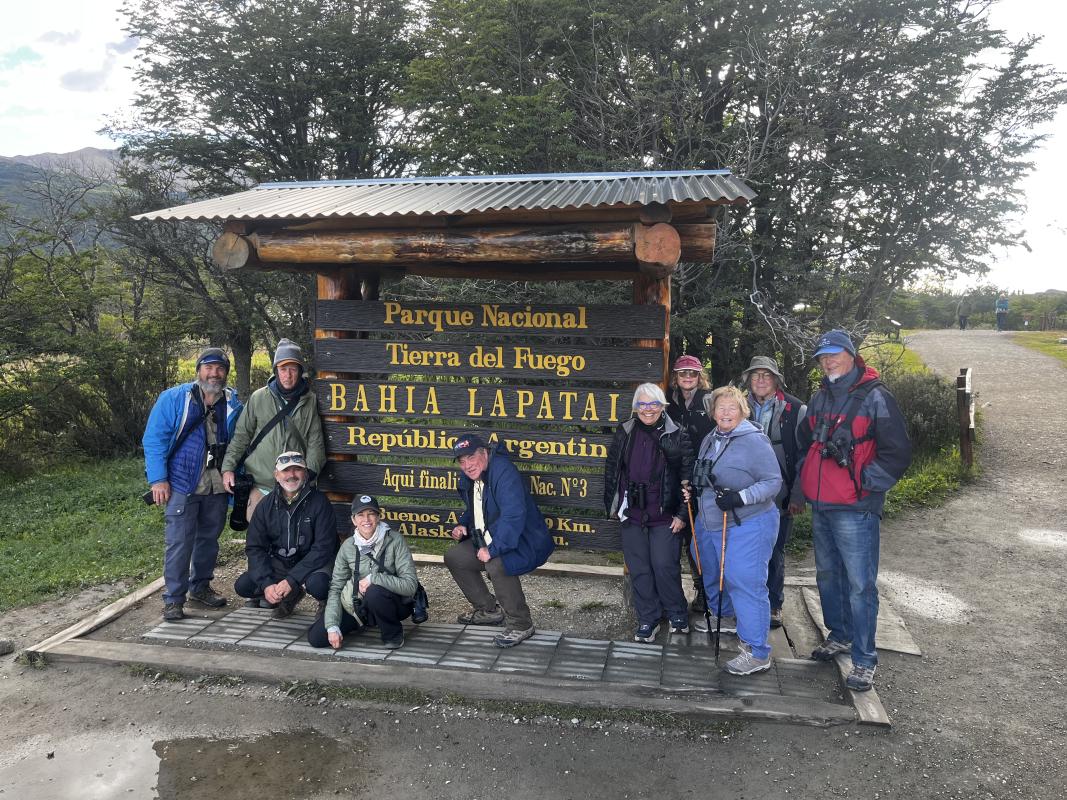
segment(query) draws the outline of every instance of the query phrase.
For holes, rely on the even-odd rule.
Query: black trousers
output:
[[[402,621],[410,617],[412,612],[412,604],[401,596],[378,585],[372,585],[364,596],[360,613],[369,627],[375,626],[379,628],[382,641],[397,639],[403,632]],[[324,615],[320,614],[309,629],[307,636],[308,643],[314,647],[329,647],[329,641],[324,621]],[[359,630],[360,626],[357,620],[342,609],[342,614],[339,626],[343,635]]]
[[[325,602],[327,600],[331,578],[331,572],[324,569],[313,572],[307,576],[304,585],[305,590],[317,600]],[[260,598],[264,595],[246,571],[238,577],[234,585],[234,591],[239,596],[247,598]],[[284,565],[276,560],[272,560],[272,581],[276,583],[286,577],[287,571]]]

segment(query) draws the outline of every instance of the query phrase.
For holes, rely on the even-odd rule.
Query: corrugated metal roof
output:
[[[727,170],[698,170],[627,173],[594,173],[470,176],[279,183],[263,184],[245,192],[138,215],[133,219],[203,221],[304,220],[411,215],[448,215],[507,210],[564,209],[643,205],[654,202],[746,203],[755,197],[755,193]]]

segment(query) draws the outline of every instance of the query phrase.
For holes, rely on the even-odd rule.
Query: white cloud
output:
[[[50,30],[38,37],[38,41],[62,45],[67,45],[76,43],[80,40],[81,34],[80,30],[75,30],[68,33],[54,30]]]

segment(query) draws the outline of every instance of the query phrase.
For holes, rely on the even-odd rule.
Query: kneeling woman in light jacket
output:
[[[412,555],[401,534],[391,530],[381,519],[380,507],[374,497],[364,495],[355,497],[352,504],[353,535],[343,542],[335,560],[326,608],[308,631],[308,643],[314,647],[340,648],[345,635],[368,626],[378,626],[384,647],[395,650],[404,644],[402,621],[412,615],[412,600],[418,588],[418,579]]]

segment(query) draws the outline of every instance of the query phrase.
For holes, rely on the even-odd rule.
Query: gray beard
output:
[[[226,381],[224,378],[217,386],[210,381],[204,381],[197,379],[197,385],[204,395],[217,395],[223,393],[226,387]]]

